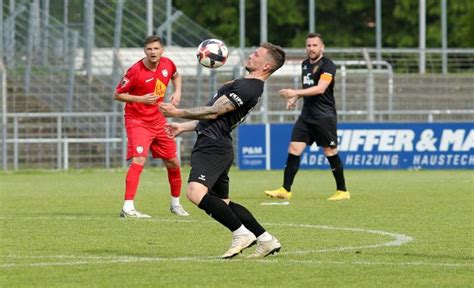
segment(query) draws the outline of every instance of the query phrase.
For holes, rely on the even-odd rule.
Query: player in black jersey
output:
[[[263,228],[246,208],[229,200],[229,180],[228,173],[233,161],[234,155],[231,134],[232,129],[239,125],[253,109],[258,102],[263,92],[264,82],[271,74],[282,66],[285,60],[285,53],[281,47],[268,43],[264,43],[248,56],[245,67],[249,73],[243,78],[224,84],[205,107],[198,107],[186,109],[179,109],[168,103],[161,104],[160,108],[165,116],[192,119],[196,120],[182,123],[169,123],[170,134],[176,136],[186,131],[196,131],[198,135],[191,156],[191,170],[188,182],[187,193],[188,199],[220,223],[229,229],[233,234],[231,246],[228,251],[223,254],[222,258],[231,258],[237,255],[250,246],[257,243],[256,251],[248,257],[264,257],[279,251],[281,247],[280,242]]]
[[[336,67],[333,61],[323,55],[324,47],[322,35],[313,33],[308,33],[306,41],[306,50],[308,58],[302,62],[302,89],[283,89],[278,92],[287,99],[287,109],[294,108],[298,99],[303,98],[304,102],[301,114],[294,126],[288,150],[288,156],[284,172],[283,186],[275,190],[265,191],[265,194],[271,197],[289,200],[292,196],[291,189],[292,184],[300,165],[300,157],[307,145],[311,145],[313,142],[322,147],[331,167],[336,183],[337,191],[327,200],[350,200],[350,194],[346,188],[342,162],[337,153],[337,117],[334,94]]]

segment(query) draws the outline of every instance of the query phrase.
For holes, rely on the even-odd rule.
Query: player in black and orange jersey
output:
[[[338,154],[337,147],[337,116],[334,93],[336,66],[332,60],[324,56],[324,44],[321,34],[309,33],[306,40],[306,48],[307,58],[302,63],[302,89],[283,89],[278,92],[287,99],[287,109],[294,108],[298,99],[303,98],[304,102],[300,117],[294,125],[288,151],[288,155],[284,172],[283,186],[275,190],[265,191],[264,193],[271,197],[289,200],[292,195],[291,188],[300,165],[300,157],[307,145],[314,143],[322,147],[330,165],[336,184],[336,193],[327,200],[350,200],[350,194],[346,188],[342,162]]]

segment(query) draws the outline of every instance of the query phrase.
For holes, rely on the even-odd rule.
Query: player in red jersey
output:
[[[156,36],[150,36],[145,39],[144,46],[145,57],[130,67],[116,88],[114,99],[121,102],[125,102],[125,125],[127,133],[128,143],[127,159],[131,161],[126,178],[125,200],[120,216],[135,218],[151,218],[151,216],[142,213],[135,209],[134,200],[139,182],[140,175],[146,162],[149,150],[151,151],[153,158],[162,158],[168,172],[168,178],[171,190],[171,200],[170,209],[172,213],[182,216],[189,216],[180,204],[179,199],[182,184],[180,167],[175,140],[164,131],[166,119],[159,110],[158,105],[163,102],[167,86],[170,80],[174,87],[174,92],[170,97],[171,104],[178,106],[181,96],[181,87],[182,79],[176,68],[175,64],[168,58],[162,56],[164,49],[160,38]]]

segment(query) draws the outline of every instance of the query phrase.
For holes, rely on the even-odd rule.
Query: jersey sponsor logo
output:
[[[303,80],[303,84],[306,85],[312,86],[315,83],[311,76],[311,73],[306,73],[308,74],[304,75]]]
[[[155,84],[154,95],[156,95],[160,98],[164,97],[166,92],[166,85],[163,83],[158,79],[157,80]]]
[[[243,105],[243,101],[242,100],[238,95],[234,93],[230,93],[229,96],[231,98],[236,102],[238,106],[242,106]]]
[[[153,77],[150,78],[145,80],[145,83],[147,83],[153,80],[155,78]]]
[[[136,151],[138,154],[142,154],[144,150],[144,147],[142,146],[138,146],[136,147]]]
[[[161,72],[164,77],[168,77],[169,72],[168,71],[167,69],[163,69]]]

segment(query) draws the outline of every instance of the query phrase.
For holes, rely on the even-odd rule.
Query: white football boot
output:
[[[120,217],[127,218],[136,218],[147,219],[152,218],[151,216],[138,211],[139,210],[132,209],[134,210],[127,210],[129,211],[122,210],[120,214]]]

